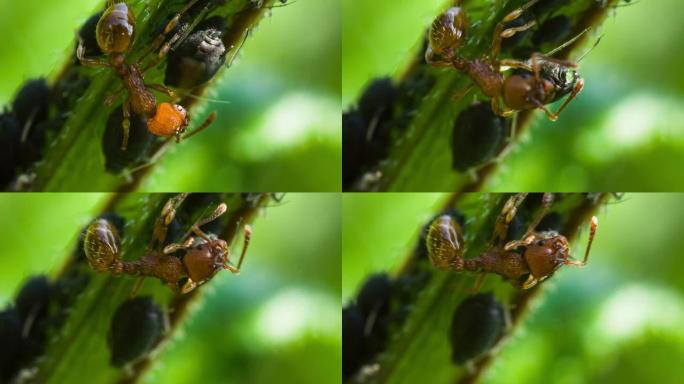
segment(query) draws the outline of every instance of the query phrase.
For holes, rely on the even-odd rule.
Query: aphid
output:
[[[81,38],[77,49],[77,57],[83,66],[96,67],[110,67],[123,83],[123,87],[118,89],[105,100],[105,105],[111,105],[125,89],[128,95],[123,105],[123,137],[121,143],[121,149],[126,150],[129,138],[131,112],[143,116],[147,119],[147,127],[152,134],[164,137],[175,137],[177,141],[195,134],[208,126],[215,119],[215,114],[211,114],[194,132],[183,135],[189,122],[189,118],[186,111],[181,105],[164,102],[157,104],[156,98],[150,89],[165,93],[173,99],[176,95],[172,90],[161,84],[145,84],[143,73],[157,62],[153,61],[143,68],[140,64],[145,55],[133,64],[126,63],[125,56],[134,41],[135,23],[134,16],[125,2],[110,2],[108,7],[103,13],[96,27],[96,37],[98,45],[103,54],[107,55],[107,60],[85,56],[85,44]],[[199,0],[191,0],[166,26],[163,37],[170,32],[177,23],[182,14]],[[163,41],[163,38],[154,42],[150,47],[149,52],[156,50]]]
[[[398,95],[397,89],[390,77],[381,77],[373,80],[364,91],[359,100],[359,110],[361,114],[368,123],[372,123],[374,120],[385,121],[392,117],[392,110]]]
[[[208,19],[203,22],[175,49],[170,52],[168,56],[164,83],[170,86],[187,89],[196,87],[209,81],[225,63],[226,49],[222,40],[225,28],[225,20],[221,17],[216,16]]]
[[[102,54],[96,38],[97,34],[96,29],[103,12],[98,12],[87,19],[78,32],[78,36],[83,43],[84,49],[84,55],[87,57],[98,56]],[[74,52],[74,60],[76,64],[81,64]]]
[[[149,132],[146,119],[142,116],[135,113],[132,113],[129,119],[129,145],[125,150],[121,148],[120,131],[123,122],[122,107],[120,106],[111,112],[108,118],[102,140],[102,149],[105,159],[105,166],[106,170],[112,173],[117,174],[132,165],[139,163],[145,158],[150,147],[154,139],[154,135]]]
[[[251,236],[251,227],[244,225],[244,243],[237,266],[230,265],[230,251],[227,242],[201,230],[200,227],[215,220],[228,209],[224,203],[219,204],[212,214],[195,222],[179,243],[165,244],[168,227],[173,220],[177,208],[187,195],[181,194],[167,202],[155,226],[151,242],[145,254],[137,260],[126,261],[120,259],[120,238],[114,226],[108,220],[96,219],[88,228],[84,241],[84,250],[89,263],[95,272],[155,277],[165,282],[174,292],[187,293],[211,279],[218,271],[225,269],[235,274],[239,273]],[[179,257],[174,256],[179,253]]]
[[[344,112],[342,120],[343,132],[343,185],[348,189],[360,173],[364,165],[367,148],[366,133],[366,124],[361,114],[355,110]]]
[[[392,289],[392,285],[388,275],[385,272],[372,275],[366,279],[357,296],[356,304],[359,310],[367,320],[372,317],[376,319],[384,317],[389,312]]]
[[[16,308],[23,322],[35,322],[47,315],[48,306],[52,295],[52,287],[46,276],[42,275],[38,275],[30,278],[22,287],[16,298]]]
[[[560,15],[549,19],[542,23],[532,36],[531,40],[534,45],[538,47],[544,44],[554,44],[560,42],[570,35],[572,31],[572,21],[570,17],[564,15]]]
[[[13,114],[6,111],[0,114],[0,186],[3,186],[12,181],[16,174],[19,166],[20,152],[20,145],[21,129],[19,123]]]
[[[22,324],[18,312],[11,307],[0,312],[0,343],[3,347],[0,350],[0,381],[7,384],[13,376],[21,369],[23,356],[23,352],[25,348],[24,340],[22,337]]]
[[[24,131],[23,136],[24,141],[27,134],[26,130],[47,118],[48,114],[51,92],[44,77],[39,79],[30,80],[25,83],[16,95],[12,105],[12,111]]]
[[[155,303],[151,297],[139,297],[125,301],[118,307],[112,318],[107,340],[111,353],[110,363],[114,366],[119,368],[130,362],[135,361],[149,352],[165,331],[167,322],[161,308]]]
[[[510,135],[511,124],[509,120],[493,113],[490,104],[479,102],[472,105],[460,113],[453,126],[451,142],[453,169],[463,172],[486,163],[495,158],[504,148]]]
[[[532,0],[521,7],[509,13],[496,25],[489,55],[473,60],[460,56],[458,50],[466,42],[468,21],[463,9],[459,7],[452,7],[435,19],[430,30],[429,46],[425,53],[427,62],[435,66],[451,66],[469,76],[485,95],[490,98],[492,110],[498,115],[506,117],[519,110],[542,109],[550,120],[555,121],[569,102],[573,100],[582,89],[584,82],[579,76],[573,76],[572,92],[554,114],[545,105],[559,99],[556,83],[543,76],[543,68],[546,63],[565,68],[577,68],[577,63],[555,59],[535,52],[528,61],[498,58],[501,48],[502,40],[533,27],[537,23],[533,20],[519,27],[505,28],[506,24],[519,18],[525,10],[534,5],[539,0]],[[515,73],[505,77],[501,72],[502,67],[524,70],[525,73]]]
[[[506,316],[504,308],[491,292],[477,294],[467,298],[458,306],[453,315],[449,338],[452,349],[452,360],[459,365],[471,360],[476,359],[489,351],[501,337],[506,327]]]
[[[364,317],[356,306],[352,304],[343,308],[342,315],[342,335],[343,341],[342,345],[343,351],[342,362],[343,378],[347,379],[360,369],[367,361],[370,355],[367,339],[364,330]]]
[[[588,243],[583,261],[571,260],[568,240],[556,231],[537,232],[537,227],[552,203],[553,194],[544,194],[542,208],[533,219],[526,232],[519,240],[505,242],[510,224],[517,211],[519,205],[524,201],[526,194],[519,194],[510,198],[505,205],[497,221],[493,237],[488,248],[477,257],[468,259],[462,257],[462,246],[453,240],[459,229],[453,221],[435,220],[431,226],[428,238],[428,251],[435,266],[440,269],[452,269],[456,271],[467,271],[498,274],[517,287],[527,289],[548,278],[559,268],[564,265],[582,266],[586,265],[598,222],[596,216],[592,218]]]

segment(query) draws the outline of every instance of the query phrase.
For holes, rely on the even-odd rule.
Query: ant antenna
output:
[[[246,224],[243,228],[243,246],[239,260],[236,269],[240,270],[243,261],[251,239],[252,231],[251,226]]]
[[[588,31],[592,28],[591,27],[587,27],[587,28],[558,47],[544,54],[547,56],[551,56],[561,50],[565,48],[569,45],[573,43],[577,40]]]
[[[589,237],[588,244],[586,249],[584,258],[582,262],[582,265],[586,264],[589,254],[594,238],[597,229],[598,223],[598,218],[594,215],[591,220],[590,234]]]
[[[195,95],[191,93],[186,94],[182,97],[186,97],[201,101],[205,101],[214,103],[225,104],[231,104],[231,102],[227,100],[225,100],[210,98],[202,96]]]
[[[578,63],[594,49],[599,43],[603,37],[603,35],[599,36],[593,46],[578,58],[576,62]]]

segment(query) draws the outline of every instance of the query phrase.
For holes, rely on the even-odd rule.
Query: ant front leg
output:
[[[160,92],[168,95],[173,101],[177,100],[177,96],[175,92],[175,91],[168,87],[161,84],[145,84],[145,86],[151,88]]]
[[[508,117],[512,115],[512,114],[516,112],[515,110],[507,108],[502,108],[499,101],[500,97],[499,96],[496,96],[492,97],[490,102],[493,113],[499,116],[504,117]]]
[[[517,33],[527,30],[536,24],[536,21],[531,21],[521,26],[509,28],[505,29],[507,23],[519,18],[523,12],[539,1],[540,0],[532,0],[508,14],[496,25],[494,32],[492,43],[490,58],[491,61],[497,71],[499,66],[497,58],[500,52],[501,48],[502,39],[511,37]]]
[[[544,108],[545,112],[546,112],[549,119],[553,121],[557,120],[560,114],[571,101],[580,93],[584,86],[584,80],[580,77],[576,82],[572,92],[570,94],[565,100],[556,112],[552,114],[549,114],[548,109]]]
[[[521,239],[508,242],[505,246],[504,249],[508,251],[521,246],[527,246],[531,244],[540,237],[536,232],[536,228],[548,211],[553,202],[554,198],[552,193],[544,193],[542,200],[542,206],[531,222],[526,232]]]
[[[223,268],[235,274],[239,274],[243,261],[251,239],[252,231],[251,226],[246,224],[243,228],[243,245],[240,257],[237,266],[235,267],[226,263]]]
[[[180,140],[185,140],[197,134],[208,127],[210,125],[211,125],[216,118],[217,114],[214,110],[205,120],[203,123],[192,131],[187,133],[181,137],[177,135],[177,142],[182,141]]]

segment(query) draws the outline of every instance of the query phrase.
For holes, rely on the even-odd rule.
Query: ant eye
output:
[[[536,243],[537,246],[544,246],[544,244],[545,244],[543,240],[538,240]]]

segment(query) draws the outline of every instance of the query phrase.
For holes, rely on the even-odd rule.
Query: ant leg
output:
[[[227,211],[227,205],[224,203],[220,203],[217,207],[210,215],[197,221],[191,228],[182,238],[187,238],[192,233],[194,233],[201,238],[206,241],[210,240],[208,235],[200,229],[200,227],[210,222],[215,220],[222,215]]]
[[[582,261],[569,260],[565,260],[564,263],[566,265],[570,265],[582,267],[587,264],[589,254],[595,235],[598,225],[598,219],[596,216],[592,216],[591,222],[589,238],[587,246],[584,257]]]
[[[244,235],[243,238],[243,245],[239,260],[236,268],[228,264],[224,264],[224,268],[235,274],[239,274],[240,270],[242,264],[251,239],[252,231],[251,226],[245,225],[243,228]]]
[[[216,111],[214,111],[207,117],[203,123],[192,131],[187,133],[181,137],[178,141],[183,140],[185,140],[195,135],[205,129],[210,125],[212,124],[215,119],[217,115]]]
[[[169,199],[165,204],[160,214],[155,223],[152,238],[147,250],[160,248],[166,240],[166,237],[168,226],[175,219],[176,211],[188,195],[187,193],[181,193]]]
[[[111,65],[106,60],[93,58],[89,58],[85,57],[85,48],[84,44],[83,39],[79,37],[79,44],[77,48],[77,57],[80,63],[85,66],[90,67],[108,67]]]
[[[494,229],[494,232],[490,244],[494,245],[503,243],[505,241],[508,234],[508,228],[511,222],[517,213],[517,209],[527,196],[527,193],[518,193],[508,198],[501,212],[497,218]]]
[[[550,115],[549,114],[549,119],[553,121],[557,120],[557,119],[560,114],[565,108],[579,93],[583,89],[584,85],[584,80],[580,78],[577,80],[572,92],[565,100],[556,112]]]
[[[131,298],[135,298],[137,295],[139,291],[142,286],[142,284],[144,281],[145,277],[139,277],[136,282],[133,288],[129,297]]]
[[[187,249],[193,246],[194,242],[194,238],[192,237],[188,237],[188,238],[185,242],[181,244],[177,243],[170,244],[164,247],[163,252],[165,254],[170,254],[175,252],[179,250]]]
[[[539,1],[540,0],[532,0],[509,13],[496,25],[493,37],[490,58],[496,70],[498,71],[498,62],[497,58],[500,52],[502,39],[512,37],[516,33],[527,30],[536,24],[536,21],[531,21],[522,26],[504,29],[507,23],[520,17],[524,11]]]
[[[524,62],[517,60],[507,59],[503,59],[499,61],[500,66],[505,66],[516,69],[522,69],[531,72],[535,71],[534,70],[532,66]]]
[[[496,115],[503,117],[508,117],[512,115],[515,111],[515,110],[504,108],[506,109],[502,109],[499,103],[499,96],[494,96],[496,97],[492,97],[490,102],[492,110]]]
[[[478,293],[486,276],[486,274],[484,273],[480,273],[476,280],[476,281],[470,292],[471,294],[475,294]]]
[[[123,120],[122,124],[123,132],[123,137],[121,147],[121,151],[126,151],[130,132],[130,97],[123,104]]]

